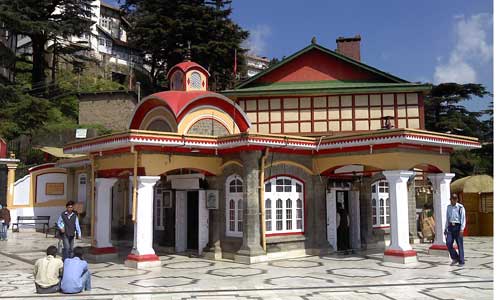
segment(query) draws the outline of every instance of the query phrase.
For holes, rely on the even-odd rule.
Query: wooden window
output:
[[[240,176],[236,175],[232,175],[227,178],[226,183],[226,235],[228,236],[241,237],[243,229],[243,182]]]

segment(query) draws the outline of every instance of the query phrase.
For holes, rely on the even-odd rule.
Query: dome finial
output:
[[[187,41],[188,46],[184,60],[185,61],[191,61],[191,41]]]

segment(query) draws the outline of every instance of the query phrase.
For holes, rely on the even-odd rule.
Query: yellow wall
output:
[[[389,152],[387,153],[363,154],[352,155],[354,154],[333,156],[327,157],[317,157],[313,159],[316,173],[322,173],[334,167],[352,164],[366,165],[385,170],[407,170],[422,164],[427,164],[435,166],[444,172],[449,172],[450,168],[449,156],[446,154],[423,153],[409,152]]]
[[[204,170],[214,174],[218,174],[221,172],[220,167],[223,159],[215,157],[188,156],[178,155],[139,153],[139,162],[138,167],[144,167],[147,176],[157,176],[169,171],[182,168],[188,168]],[[133,168],[133,156],[130,154],[122,154],[117,156],[98,158],[96,158],[97,164],[97,170],[101,170],[125,168]]]

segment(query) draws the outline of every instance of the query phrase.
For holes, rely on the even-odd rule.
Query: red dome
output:
[[[196,62],[188,61],[184,61],[182,62],[177,64],[171,68],[168,72],[166,77],[169,78],[172,73],[177,69],[179,69],[185,74],[188,70],[193,69],[197,69],[202,72],[208,77],[210,76],[209,72],[203,67],[197,63]]]
[[[138,129],[147,113],[153,109],[161,106],[170,110],[178,122],[190,111],[195,107],[204,106],[212,106],[232,115],[234,112],[234,120],[241,132],[245,132],[251,125],[251,123],[242,109],[230,99],[218,93],[207,91],[164,91],[147,96],[140,102],[136,108],[129,126],[130,129]]]

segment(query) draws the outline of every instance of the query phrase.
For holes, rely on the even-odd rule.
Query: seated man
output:
[[[54,293],[58,292],[60,289],[60,278],[62,274],[63,268],[63,263],[60,258],[56,258],[57,248],[54,246],[49,246],[46,251],[47,256],[43,258],[38,259],[35,264],[34,270],[35,284],[37,293],[41,294]]]
[[[91,278],[87,262],[83,258],[83,247],[75,247],[73,250],[74,258],[67,258],[64,263],[63,277],[61,281],[61,292],[69,294],[79,293],[84,290],[89,291],[91,290]]]

